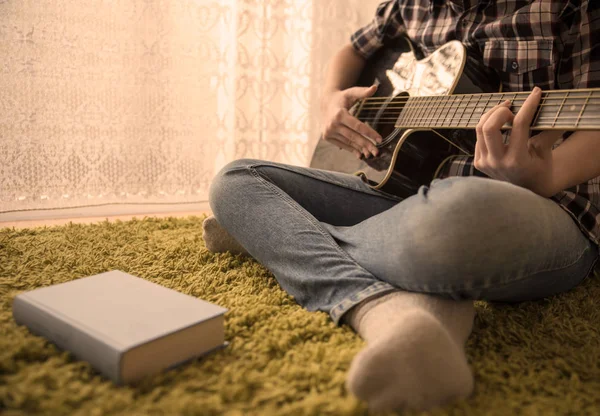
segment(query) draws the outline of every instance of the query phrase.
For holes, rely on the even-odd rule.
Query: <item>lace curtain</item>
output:
[[[371,18],[378,1],[348,0],[123,0],[116,1],[0,0],[0,205],[0,212],[35,210],[126,203],[185,203],[207,201],[210,179],[227,162],[244,156],[307,166],[319,132],[319,95],[328,58],[348,39],[350,33]]]

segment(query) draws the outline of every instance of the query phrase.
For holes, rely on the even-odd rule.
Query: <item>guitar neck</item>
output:
[[[465,129],[475,129],[482,115],[495,106],[507,100],[512,102],[512,110],[515,114],[523,105],[530,92],[521,93],[500,93],[418,97],[396,96],[392,100],[386,99],[386,107],[381,121],[394,122],[396,128]],[[531,128],[537,130],[600,130],[600,88],[595,89],[561,90],[543,92],[540,103],[532,124]],[[362,108],[383,104],[382,98],[365,99]],[[510,130],[510,124],[503,127]]]

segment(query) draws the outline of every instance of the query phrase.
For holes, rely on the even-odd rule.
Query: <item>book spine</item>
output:
[[[120,370],[121,352],[99,339],[81,329],[61,316],[57,315],[23,295],[18,295],[13,301],[13,316],[17,324],[24,325],[28,327],[32,333],[45,337],[62,349],[70,352],[78,359],[89,362],[94,368],[117,384],[121,383]]]

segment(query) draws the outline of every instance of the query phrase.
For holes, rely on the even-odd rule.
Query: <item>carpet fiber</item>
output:
[[[123,222],[18,230],[0,229],[0,413],[7,415],[122,415],[366,415],[366,406],[348,395],[344,387],[345,374],[352,358],[363,346],[363,342],[347,327],[334,327],[326,314],[305,312],[280,288],[272,275],[253,260],[226,254],[214,255],[204,248],[201,233],[201,218],[192,217],[185,219],[148,219]],[[231,309],[226,316],[226,338],[231,344],[226,349],[128,387],[117,387],[94,372],[87,363],[80,362],[14,323],[11,313],[12,300],[19,292],[112,270],[118,269],[190,295],[199,297]],[[571,292],[545,301],[524,303],[516,306],[477,303],[478,317],[468,345],[468,354],[476,376],[476,389],[473,397],[444,408],[433,410],[432,415],[505,415],[600,414],[600,278],[593,277]]]

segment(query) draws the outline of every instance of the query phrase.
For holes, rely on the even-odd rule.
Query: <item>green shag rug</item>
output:
[[[7,415],[368,415],[366,406],[348,395],[344,386],[345,375],[352,358],[365,344],[347,327],[335,327],[325,313],[310,313],[299,307],[279,286],[271,274],[253,260],[244,257],[209,253],[202,242],[201,218],[192,217],[185,219],[148,219],[123,222],[18,230],[0,229],[0,413]],[[117,269],[229,308],[226,318],[226,337],[231,343],[226,349],[148,379],[135,386],[117,387],[100,376],[89,366],[15,324],[11,312],[12,299],[20,292],[99,273]],[[516,306],[477,303],[478,317],[468,345],[468,353],[476,378],[476,389],[473,397],[427,414],[438,415],[600,415],[600,279],[595,275],[572,292],[545,301],[524,303]]]

